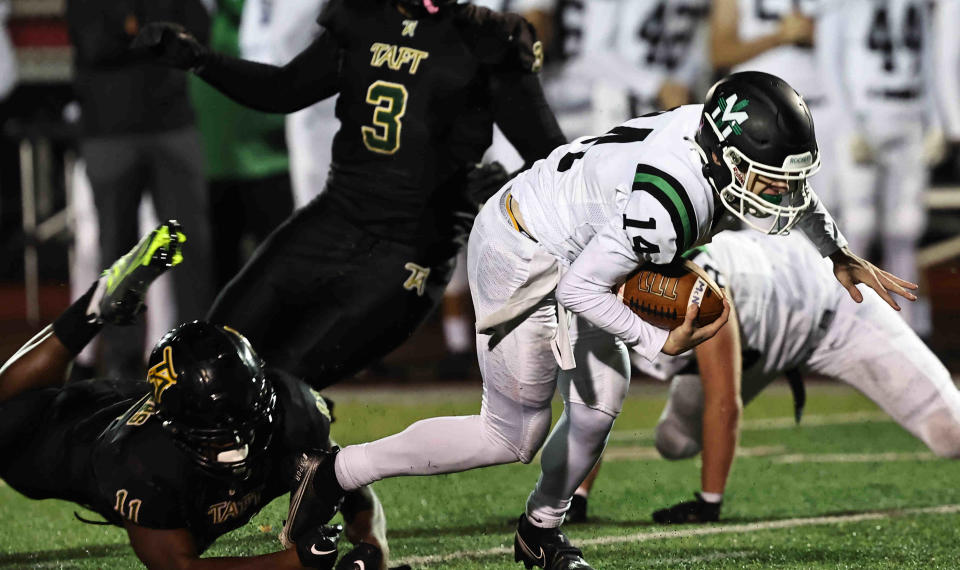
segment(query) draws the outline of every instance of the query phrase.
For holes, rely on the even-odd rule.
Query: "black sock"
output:
[[[62,313],[53,323],[53,331],[62,344],[75,355],[80,353],[83,349],[99,332],[104,324],[97,322],[91,322],[86,312],[97,285],[95,281],[89,290]]]

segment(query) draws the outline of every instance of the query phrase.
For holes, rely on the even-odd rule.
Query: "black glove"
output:
[[[704,501],[699,493],[695,493],[696,501],[684,501],[668,508],[657,510],[652,515],[654,522],[662,524],[677,524],[711,522],[718,521],[722,503],[711,503]]]
[[[466,179],[466,195],[473,204],[481,205],[501,188],[511,177],[499,162],[494,161],[489,163],[478,165],[468,172]]]
[[[202,45],[184,28],[180,24],[165,22],[156,22],[145,25],[131,43],[131,50],[137,59],[186,70],[194,70],[202,67],[210,53],[208,49]]]
[[[343,529],[342,525],[323,525],[302,533],[296,544],[296,548],[299,560],[303,566],[323,570],[333,570],[338,555],[337,542]]]

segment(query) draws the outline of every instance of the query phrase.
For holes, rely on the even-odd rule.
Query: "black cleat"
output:
[[[522,514],[519,518],[514,544],[515,561],[522,562],[527,569],[537,566],[546,570],[594,570],[584,559],[581,550],[571,545],[569,540],[559,528],[539,528],[528,521],[526,514]]]
[[[339,452],[339,447],[333,447],[330,451],[311,454],[303,453],[297,468],[296,475],[297,487],[291,494],[288,515],[279,537],[282,544],[288,548],[305,532],[325,524],[334,516],[339,509],[345,494],[336,477],[334,466],[336,456]]]
[[[582,523],[586,523],[588,519],[587,515],[588,503],[588,498],[580,495],[573,495],[570,507],[566,515],[565,521],[573,524]]]
[[[116,261],[102,273],[87,312],[91,319],[112,324],[132,324],[143,310],[146,291],[151,283],[170,268],[182,262],[181,244],[186,240],[179,223],[173,219],[160,224],[156,229],[145,235],[131,251]]]
[[[718,522],[722,503],[711,503],[704,501],[701,495],[697,491],[694,501],[688,501],[679,503],[670,507],[655,511],[652,515],[654,522],[661,524],[679,524],[713,522]]]

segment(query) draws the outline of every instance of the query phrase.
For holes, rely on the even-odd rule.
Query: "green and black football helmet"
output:
[[[752,228],[771,234],[787,234],[815,199],[807,179],[820,169],[820,157],[811,114],[802,97],[782,79],[763,72],[742,72],[730,75],[716,83],[708,92],[695,140],[703,154],[705,164],[703,173],[720,197],[725,207]]]
[[[157,419],[179,448],[208,473],[221,478],[245,478],[249,476],[251,466],[269,447],[277,420],[276,397],[272,384],[265,375],[263,363],[244,336],[231,328],[194,320],[179,326],[166,333],[155,346],[150,357],[147,382],[151,384]]]

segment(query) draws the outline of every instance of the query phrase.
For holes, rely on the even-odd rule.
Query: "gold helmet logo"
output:
[[[174,369],[172,359],[172,347],[166,346],[163,351],[163,360],[150,368],[149,367],[147,380],[153,387],[153,398],[156,403],[160,403],[163,392],[172,386],[177,383],[177,375]]]

